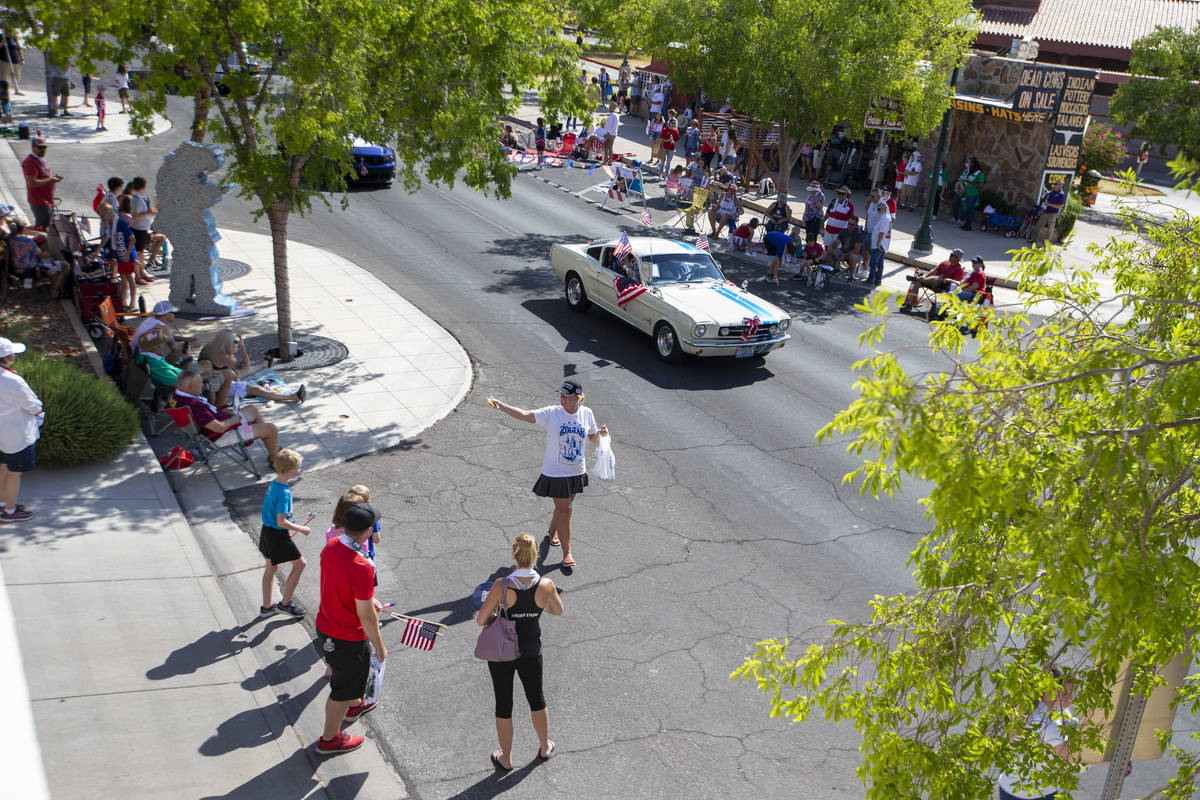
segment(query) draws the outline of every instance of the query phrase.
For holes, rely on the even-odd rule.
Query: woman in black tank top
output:
[[[496,580],[477,616],[477,624],[484,627],[496,614],[514,620],[518,641],[519,658],[506,662],[488,662],[495,695],[495,718],[500,749],[491,753],[491,761],[498,770],[507,771],[512,770],[513,708],[513,677],[519,675],[531,712],[532,723],[540,743],[538,757],[544,761],[553,755],[556,746],[548,737],[548,712],[542,688],[542,667],[540,617],[543,611],[555,615],[562,615],[563,605],[553,580],[539,576],[532,568],[537,554],[535,540],[530,534],[519,534],[513,542],[512,552],[517,568],[508,576]],[[505,609],[500,609],[502,592],[506,594]]]

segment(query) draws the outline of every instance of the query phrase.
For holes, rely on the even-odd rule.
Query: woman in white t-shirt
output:
[[[549,527],[550,543],[563,549],[562,567],[567,568],[577,566],[571,550],[571,515],[573,499],[588,485],[585,458],[585,442],[598,444],[601,436],[609,435],[606,426],[597,427],[592,411],[583,405],[584,396],[581,384],[573,380],[565,380],[559,388],[560,404],[530,411],[512,406],[490,397],[489,404],[516,419],[540,425],[547,430],[547,442],[540,475],[532,490],[537,496],[553,498],[554,510]]]

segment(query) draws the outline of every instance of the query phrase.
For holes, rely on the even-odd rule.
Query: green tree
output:
[[[504,83],[539,87],[547,109],[583,109],[582,88],[576,79],[576,46],[553,32],[558,22],[551,7],[536,0],[514,0],[471,3],[437,0],[416,5],[364,0],[159,0],[133,5],[112,0],[69,0],[55,6],[43,23],[47,45],[58,52],[119,61],[140,61],[143,68],[133,116],[134,131],[148,134],[151,112],[164,112],[170,91],[211,103],[212,117],[198,126],[194,140],[207,134],[233,157],[226,178],[268,218],[273,243],[279,342],[292,339],[287,259],[287,225],[291,212],[305,213],[317,196],[316,185],[342,189],[351,165],[348,146],[357,137],[395,147],[400,180],[412,191],[423,180],[452,185],[457,181],[507,197],[515,169],[499,148],[496,116],[514,112],[517,101],[501,91]],[[85,9],[96,22],[89,40],[69,18]]]
[[[1178,147],[1181,155],[1192,161],[1200,161],[1200,27],[1190,32],[1178,27],[1159,27],[1152,33],[1133,44],[1129,63],[1130,81],[1116,89],[1110,104],[1110,113],[1113,118],[1132,127],[1132,135],[1146,139],[1160,145],[1172,144]]]
[[[1094,122],[1089,125],[1082,141],[1079,172],[1086,170],[1097,170],[1101,172],[1109,172],[1122,163],[1128,156],[1128,148],[1122,134],[1111,126],[1098,122]]]
[[[906,476],[933,485],[923,502],[933,527],[911,555],[915,588],[905,595],[875,598],[863,622],[832,621],[822,642],[763,641],[733,676],[753,682],[771,699],[771,714],[801,721],[814,714],[856,725],[864,758],[858,772],[872,800],[993,797],[996,770],[1012,764],[1030,778],[1071,790],[1078,785],[1076,765],[1051,755],[1027,716],[1051,683],[1044,667],[1059,664],[1074,683],[1081,724],[1067,735],[1073,751],[1102,748],[1100,720],[1112,711],[1111,690],[1129,658],[1141,693],[1157,683],[1155,668],[1200,647],[1195,621],[1200,613],[1200,574],[1193,543],[1200,512],[1200,236],[1200,225],[1181,213],[1168,223],[1128,214],[1126,236],[1097,249],[1098,269],[1114,277],[1116,298],[1104,298],[1089,272],[1069,269],[1062,279],[1047,276],[1057,251],[1025,250],[1015,261],[1023,301],[1057,309],[1042,318],[1023,313],[991,315],[975,347],[958,327],[977,325],[980,310],[955,300],[948,321],[934,324],[930,344],[948,366],[930,374],[909,374],[900,355],[880,350],[890,298],[878,294],[861,308],[880,319],[860,340],[876,352],[857,364],[859,397],[819,433],[822,440],[843,434],[863,463],[845,478],[870,494],[895,494]],[[1171,745],[1179,764],[1178,782],[1162,796],[1183,799],[1196,788],[1200,758]],[[1181,706],[1200,711],[1200,682],[1194,674],[1174,694]]]
[[[635,0],[615,6],[607,0],[585,0],[585,17],[603,26],[609,38],[619,45],[635,46],[669,60],[676,70],[675,86],[702,88],[710,97],[731,97],[737,110],[759,120],[780,123],[778,187],[784,190],[804,143],[826,135],[840,122],[851,132],[859,131],[874,96],[898,98],[908,132],[921,136],[938,124],[950,101],[946,86],[952,69],[960,61],[973,36],[973,30],[955,21],[965,19],[972,6],[965,0],[901,0],[863,4],[857,0],[696,0],[684,4],[667,0]]]

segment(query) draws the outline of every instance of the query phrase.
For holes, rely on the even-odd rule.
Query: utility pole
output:
[[[937,192],[945,188],[939,185],[950,117],[951,109],[947,108],[943,115],[940,131],[937,150],[930,175],[933,183],[929,192],[922,222],[914,238],[912,250],[916,252],[927,253],[932,252],[933,246],[932,219]],[[957,83],[958,67],[953,70],[950,82],[950,87],[952,91]]]
[[[1116,705],[1113,728],[1115,735],[1111,742],[1111,758],[1100,800],[1117,800],[1121,791],[1126,772],[1130,764],[1134,746],[1148,700],[1145,696],[1133,693],[1134,671],[1131,667],[1126,672],[1122,685],[1121,694]]]

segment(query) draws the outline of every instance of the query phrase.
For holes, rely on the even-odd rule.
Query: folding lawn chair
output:
[[[200,431],[196,425],[188,407],[168,407],[163,410],[188,439],[182,446],[194,454],[195,458],[194,467],[206,466],[211,474],[215,477],[211,459],[218,454],[222,454],[229,458],[256,478],[261,478],[262,473],[253,460],[251,452],[255,439],[245,439],[237,425],[232,430],[235,435],[227,444],[218,445],[216,440],[209,438]]]
[[[126,346],[118,345],[124,349],[124,367],[121,374],[121,388],[126,398],[135,405],[140,415],[145,417],[145,427],[148,436],[152,438],[161,434],[172,425],[172,419],[165,413],[171,392],[153,383],[146,368],[135,361]]]
[[[708,189],[697,186],[692,188],[691,205],[681,209],[678,215],[671,221],[671,225],[675,225],[678,221],[684,220],[686,229],[694,229],[696,217],[704,214],[709,195]]]

